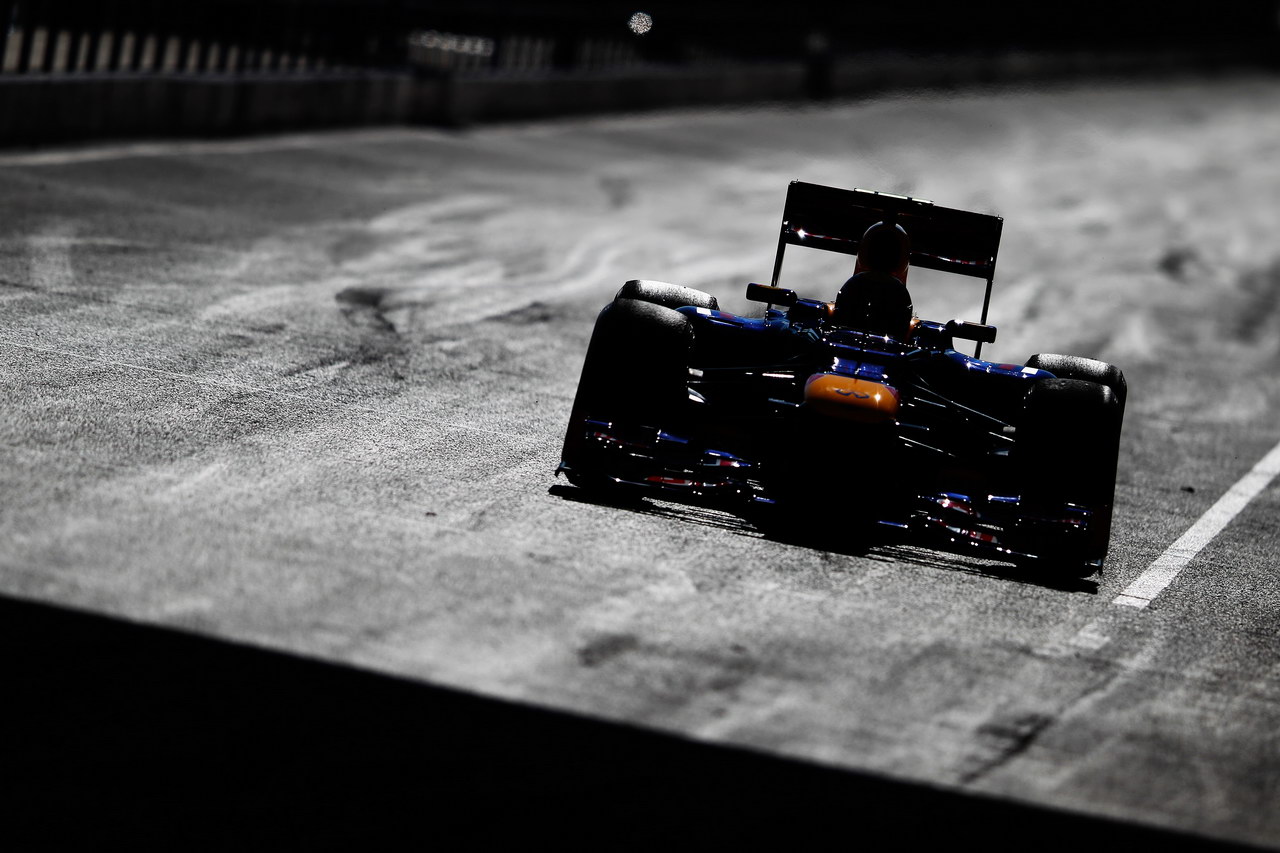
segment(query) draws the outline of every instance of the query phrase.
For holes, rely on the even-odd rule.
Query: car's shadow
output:
[[[747,520],[721,509],[693,504],[665,501],[655,501],[642,496],[622,492],[614,493],[598,492],[565,484],[556,484],[549,487],[548,494],[567,500],[601,506],[605,506],[640,514],[663,518],[667,518],[755,538],[762,538],[762,533]]]
[[[1003,581],[1037,586],[1058,591],[1097,594],[1100,585],[1095,579],[1046,572],[999,562],[972,555],[941,550],[922,539],[890,528],[857,530],[857,535],[833,534],[825,530],[795,529],[767,532],[748,520],[727,510],[697,504],[654,499],[631,493],[602,493],[560,483],[549,487],[548,494],[559,498],[702,526],[756,539],[766,539],[800,548],[889,563],[906,564],[995,578]]]

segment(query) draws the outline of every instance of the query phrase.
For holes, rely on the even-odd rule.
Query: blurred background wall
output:
[[[976,2],[847,3],[840,6],[737,2],[656,3],[378,0],[0,0],[0,144],[29,144],[103,137],[210,135],[377,123],[466,124],[472,122],[687,105],[849,96],[904,87],[1200,72],[1247,65],[1280,67],[1280,5],[1272,0],[1219,0],[1211,4],[1083,1],[1035,4]]]

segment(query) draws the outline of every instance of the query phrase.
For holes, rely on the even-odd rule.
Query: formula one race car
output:
[[[897,195],[794,182],[789,186],[771,285],[748,284],[747,298],[766,305],[762,318],[720,312],[716,298],[688,287],[652,281],[628,280],[597,320],[572,408],[559,469],[576,486],[616,497],[629,494],[715,505],[737,513],[768,532],[802,539],[807,531],[896,532],[918,543],[1083,576],[1100,569],[1108,549],[1119,440],[1126,395],[1125,377],[1117,367],[1083,357],[1039,354],[1022,365],[982,361],[981,345],[995,340],[996,329],[986,322],[1003,219]],[[936,322],[915,318],[904,283],[908,265],[986,279],[981,322]],[[858,266],[834,303],[802,297],[778,285],[786,246],[804,246],[858,256]],[[974,357],[955,350],[956,339],[977,343]]]

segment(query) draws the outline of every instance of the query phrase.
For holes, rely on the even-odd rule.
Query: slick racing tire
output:
[[[616,295],[615,299],[631,299],[673,309],[689,306],[719,311],[718,300],[708,293],[684,286],[662,282],[643,280],[630,280],[625,283]]]
[[[599,313],[588,349],[571,412],[561,459],[569,466],[571,482],[584,485],[598,480],[592,474],[596,467],[587,438],[586,418],[609,421],[630,429],[643,426],[667,428],[679,423],[688,401],[688,361],[694,335],[691,320],[673,309],[627,298],[614,300]]]
[[[1066,503],[1078,504],[1094,513],[1084,536],[1064,536],[1058,542],[1052,529],[1039,530],[1033,541],[1024,542],[1024,549],[1042,556],[1041,561],[1076,574],[1090,574],[1108,551],[1123,407],[1117,394],[1109,385],[1077,379],[1037,379],[1026,396],[1013,454],[1022,484],[1023,502],[1029,513],[1060,511]]]
[[[1120,368],[1098,360],[1077,356],[1050,354],[1033,354],[1026,362],[1026,366],[1049,371],[1058,378],[1088,381],[1109,387],[1117,398],[1122,416],[1127,398],[1127,383],[1124,375]]]

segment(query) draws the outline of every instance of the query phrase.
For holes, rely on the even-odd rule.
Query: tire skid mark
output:
[[[999,719],[982,724],[976,732],[980,739],[993,743],[993,754],[962,773],[959,780],[962,785],[972,784],[1024,753],[1046,728],[1054,722],[1054,716],[1033,712],[1006,719]]]
[[[1089,712],[1094,704],[1152,665],[1160,648],[1160,640],[1131,634],[1124,647],[1110,656],[1090,655],[1084,683],[1059,693],[1056,700],[1038,702],[1030,707],[1018,708],[1016,704],[993,715],[975,728],[974,732],[985,754],[971,756],[967,768],[960,770],[958,781],[965,786],[977,785],[1004,767],[1030,752],[1046,733],[1071,716]],[[1081,648],[1070,650],[1058,645],[1028,649],[1034,671],[1044,671],[1036,680],[1044,684],[1054,684],[1056,679],[1050,675],[1060,659],[1072,651],[1079,655]]]
[[[319,400],[304,394],[227,380],[199,377],[184,373],[160,369],[113,359],[106,359],[51,347],[45,347],[4,339],[0,345],[79,360],[91,363],[162,376],[209,387],[223,388],[248,394],[263,394],[289,398],[322,408],[339,408],[370,413],[388,418],[419,422],[447,429],[477,433],[523,443],[547,443],[546,437],[490,429],[407,412],[395,412],[351,402]]]

